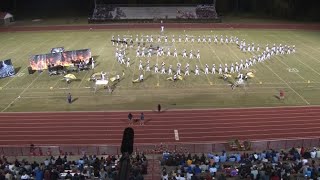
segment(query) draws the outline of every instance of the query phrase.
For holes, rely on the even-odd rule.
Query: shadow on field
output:
[[[75,99],[72,99],[71,103],[73,103],[79,99],[77,98],[73,98]]]
[[[21,67],[17,67],[15,68],[14,69],[16,74],[20,71]]]
[[[274,97],[279,100],[280,100],[280,97],[278,95],[274,95]]]

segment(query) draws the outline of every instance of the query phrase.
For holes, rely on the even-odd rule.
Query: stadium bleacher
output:
[[[168,6],[170,7],[161,6],[136,7],[114,6],[112,7],[108,5],[97,5],[95,8],[91,19],[96,21],[122,19],[138,20],[145,19],[150,19],[148,20],[157,19],[217,19],[218,15],[213,5],[186,6]]]

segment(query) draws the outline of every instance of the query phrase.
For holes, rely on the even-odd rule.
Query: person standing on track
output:
[[[158,112],[161,112],[161,106],[162,105],[158,104]]]
[[[142,112],[140,116],[140,125],[144,125],[144,113]]]
[[[128,117],[129,125],[132,124],[133,115],[130,113],[129,112]]]

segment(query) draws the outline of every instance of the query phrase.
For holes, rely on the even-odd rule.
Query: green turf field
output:
[[[254,78],[249,80],[245,88],[240,87],[232,90],[229,82],[223,81],[217,74],[205,76],[203,72],[197,77],[191,71],[191,75],[176,83],[166,80],[169,76],[145,72],[145,82],[132,84],[132,80],[138,78],[139,73],[138,66],[140,59],[145,63],[147,58],[136,59],[134,50],[127,51],[132,63],[130,70],[119,64],[114,58],[114,48],[110,41],[112,35],[155,35],[159,34],[159,30],[137,30],[133,31],[121,30],[102,30],[100,31],[68,31],[46,32],[30,32],[0,33],[0,60],[11,59],[15,67],[20,69],[15,77],[0,79],[0,111],[58,111],[97,110],[154,109],[159,102],[167,108],[204,108],[227,107],[281,106],[298,105],[320,105],[319,93],[320,87],[320,32],[305,31],[269,30],[212,30],[187,30],[186,33],[190,35],[221,35],[236,36],[240,39],[246,39],[247,43],[254,43],[264,47],[267,44],[279,43],[291,45],[295,45],[297,52],[293,54],[273,57],[271,61],[259,63],[251,68],[256,72]],[[52,47],[61,47],[62,45],[67,50],[90,48],[97,62],[95,72],[105,71],[109,72],[111,77],[124,71],[125,75],[121,81],[115,85],[113,95],[100,88],[95,94],[92,89],[93,83],[86,80],[94,73],[92,69],[86,72],[74,73],[79,80],[72,82],[69,86],[62,80],[62,76],[49,76],[47,72],[29,75],[27,69],[30,55],[49,53]],[[162,44],[166,47],[177,48],[179,53],[184,49],[196,51],[200,48],[201,54],[200,62],[196,60],[182,59],[181,55],[177,58],[158,57],[154,56],[150,59],[152,64],[166,62],[166,66],[172,64],[175,70],[177,62],[182,63],[182,71],[188,61],[190,65],[190,70],[193,70],[196,64],[203,70],[206,63],[211,67],[213,63],[218,64],[227,64],[251,57],[254,54],[240,52],[236,45],[220,45],[201,43],[177,43]],[[66,101],[66,95],[69,91],[77,101],[70,105]],[[282,88],[286,93],[286,99],[280,102],[276,97]],[[171,43],[171,34],[184,34],[183,30],[166,30]]]

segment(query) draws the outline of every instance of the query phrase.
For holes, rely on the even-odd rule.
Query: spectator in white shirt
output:
[[[47,158],[44,162],[45,166],[49,166],[50,162]]]
[[[302,164],[303,166],[307,164],[308,162],[308,160],[304,158],[302,160]]]
[[[163,171],[162,180],[168,180],[168,175],[165,171],[164,173]]]
[[[217,172],[217,168],[215,166],[211,166],[209,169],[210,174],[213,176],[215,176],[216,172]]]
[[[312,159],[316,158],[317,153],[316,150],[317,149],[313,149],[310,153],[310,155]]]
[[[187,174],[187,180],[191,180],[193,175],[193,173],[189,172]]]
[[[30,177],[25,171],[24,175],[21,176],[21,180],[26,180],[30,179]]]
[[[220,157],[216,154],[214,157],[214,162],[217,163],[220,161]]]
[[[316,156],[318,158],[320,158],[320,148],[318,151],[317,149]]]

